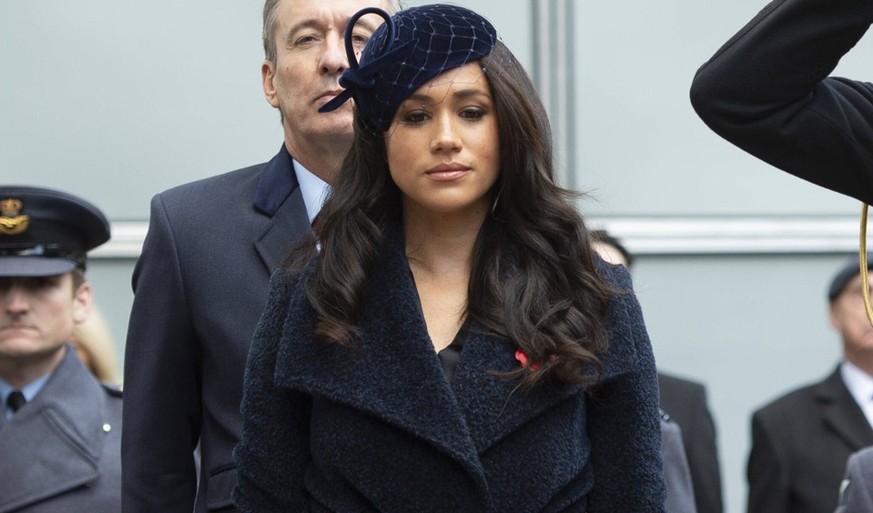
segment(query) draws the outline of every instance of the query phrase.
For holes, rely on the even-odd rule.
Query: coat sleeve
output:
[[[130,318],[125,352],[124,395],[122,446],[122,500],[125,513],[151,512],[188,513],[192,511],[197,486],[194,453],[200,431],[201,416],[199,367],[195,335],[188,312],[171,222],[159,195],[152,199],[149,231],[133,275],[134,300]]]
[[[604,380],[592,390],[588,399],[588,429],[591,442],[594,477],[594,487],[589,497],[588,510],[593,513],[615,513],[632,511],[638,513],[665,512],[665,489],[661,450],[661,440],[657,377],[654,357],[638,303],[632,292],[629,276],[623,268],[613,267],[614,285],[626,291],[616,296],[610,308],[610,348],[603,357],[605,372]]]
[[[751,448],[747,468],[747,474],[749,485],[748,504],[747,513],[791,513],[789,499],[789,487],[785,465],[785,460],[779,453],[779,449],[770,431],[762,420],[760,415],[757,413],[752,416],[751,426],[752,434]]]
[[[272,279],[266,308],[259,323],[247,361],[242,404],[243,426],[242,439],[233,452],[238,470],[238,484],[234,491],[234,502],[241,513],[295,512],[304,510],[306,503],[303,481],[306,464],[309,458],[309,419],[311,408],[311,399],[301,393],[277,386],[275,382],[277,356],[281,345],[286,317],[302,296],[302,291],[295,291],[294,283],[288,275],[278,271]]]
[[[873,20],[873,0],[774,0],[722,47],[696,74],[691,87],[691,103],[703,121],[722,137],[753,155],[779,168],[811,182],[867,202],[873,202],[873,86],[868,83],[828,77],[840,60],[864,34]]]

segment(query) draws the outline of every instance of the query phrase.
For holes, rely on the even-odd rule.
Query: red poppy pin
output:
[[[519,348],[515,353],[515,359],[520,363],[522,367],[529,368],[530,371],[533,372],[537,371],[541,366],[541,362],[531,362],[528,356],[523,349]]]

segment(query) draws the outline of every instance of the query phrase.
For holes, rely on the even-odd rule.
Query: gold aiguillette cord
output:
[[[873,307],[871,307],[870,292],[869,286],[866,241],[868,204],[862,203],[860,226],[859,261],[862,291],[868,321],[873,325]]]

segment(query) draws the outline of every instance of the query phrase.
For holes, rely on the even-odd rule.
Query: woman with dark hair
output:
[[[340,82],[347,89],[321,108],[331,110],[353,97],[356,107],[355,139],[309,243],[283,272],[277,274],[249,356],[243,404],[243,439],[236,452],[239,482],[235,497],[240,511],[427,512],[662,512],[664,500],[655,367],[645,327],[625,269],[604,264],[591,250],[585,225],[572,203],[573,195],[553,182],[551,138],[547,116],[526,73],[484,17],[457,6],[432,5],[407,9],[391,17],[377,9],[365,9],[351,19],[346,39],[351,65]],[[376,13],[386,18],[356,61],[350,32],[358,18]]]

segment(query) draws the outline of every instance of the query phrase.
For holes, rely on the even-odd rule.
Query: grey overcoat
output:
[[[121,391],[100,384],[79,360],[69,346],[63,360],[38,394],[9,420],[0,414],[0,513],[120,513],[121,462],[120,455],[122,404]]]

